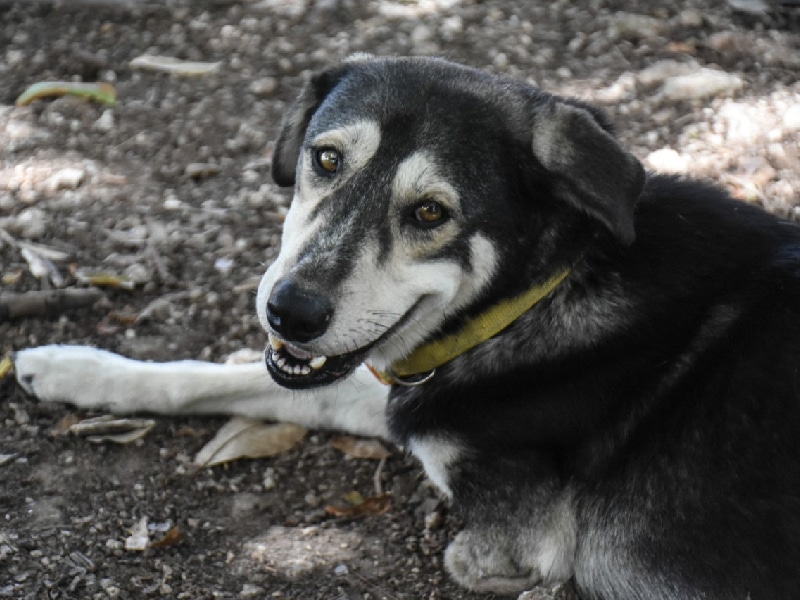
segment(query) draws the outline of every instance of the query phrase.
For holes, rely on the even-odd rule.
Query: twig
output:
[[[376,496],[381,496],[384,494],[381,481],[381,476],[387,459],[384,455],[380,460],[373,477],[373,480]]]
[[[26,317],[56,315],[77,308],[90,306],[99,300],[104,294],[96,288],[75,288],[73,289],[61,289],[25,292],[26,293],[0,293],[0,321]]]

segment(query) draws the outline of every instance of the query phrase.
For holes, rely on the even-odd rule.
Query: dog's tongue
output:
[[[315,358],[314,354],[296,347],[286,342],[284,347],[286,351],[292,356],[300,360],[309,360]]]

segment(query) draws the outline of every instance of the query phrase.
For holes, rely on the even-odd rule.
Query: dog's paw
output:
[[[120,377],[125,359],[112,353],[85,346],[72,346],[50,345],[18,351],[13,354],[14,369],[18,384],[28,393],[43,401],[68,403],[85,408],[94,408],[106,406],[114,402],[114,385],[127,385]]]
[[[520,566],[519,562],[513,555],[508,540],[494,532],[467,529],[458,534],[445,553],[445,566],[453,578],[460,584],[473,591],[482,593],[517,594],[536,586],[542,579],[537,569]]]

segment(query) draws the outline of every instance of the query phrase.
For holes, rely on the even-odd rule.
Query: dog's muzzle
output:
[[[351,373],[363,360],[364,352],[358,351],[333,357],[313,354],[300,346],[320,337],[327,331],[333,316],[333,306],[327,297],[311,289],[302,286],[296,281],[288,277],[276,283],[269,297],[266,308],[267,321],[273,331],[269,335],[270,344],[265,353],[266,364],[273,379],[282,386],[293,389],[300,389],[327,385]]]

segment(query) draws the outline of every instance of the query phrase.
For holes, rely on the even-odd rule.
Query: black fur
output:
[[[454,440],[463,450],[448,472],[449,486],[468,523],[461,545],[447,557],[454,575],[471,587],[482,590],[481,573],[458,576],[459,565],[500,570],[484,588],[510,591],[536,579],[537,538],[551,535],[584,597],[592,599],[683,599],[768,600],[800,596],[800,231],[791,224],[732,199],[712,185],[650,174],[646,177],[637,160],[620,148],[602,114],[577,102],[554,98],[526,85],[438,61],[401,59],[358,63],[336,70],[322,98],[315,83],[302,96],[303,128],[323,127],[338,114],[334,107],[354,104],[396,132],[381,142],[404,151],[411,142],[428,144],[444,157],[465,201],[472,225],[496,243],[502,266],[482,296],[463,312],[466,318],[571,264],[571,275],[553,294],[494,338],[439,368],[431,381],[417,388],[393,387],[389,407],[390,430],[403,443],[426,439]],[[281,158],[278,181],[288,184],[295,164]],[[538,139],[544,128],[558,140]]]

